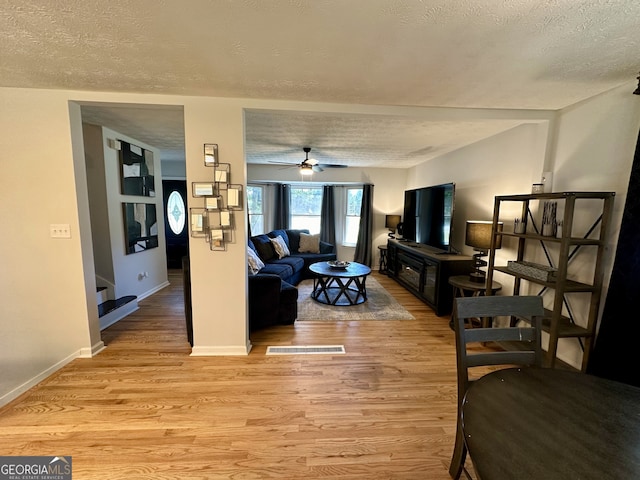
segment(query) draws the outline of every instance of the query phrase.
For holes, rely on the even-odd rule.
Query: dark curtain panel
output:
[[[290,185],[286,184],[276,184],[275,195],[275,208],[274,229],[289,229],[290,211]]]
[[[637,352],[640,335],[640,323],[637,318],[638,300],[640,296],[640,213],[640,133],[634,157],[620,231],[615,259],[598,335],[588,363],[587,372],[599,376],[633,385],[640,386],[640,376],[634,366],[638,358]]]
[[[320,240],[336,246],[335,225],[334,189],[333,185],[325,185],[323,188],[323,193],[321,213],[321,219]]]
[[[372,263],[372,241],[373,219],[373,185],[369,184],[364,184],[363,189],[362,202],[360,216],[359,232],[353,261],[366,265],[370,267]]]

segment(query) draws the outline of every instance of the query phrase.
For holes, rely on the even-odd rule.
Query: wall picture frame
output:
[[[208,217],[206,209],[202,208],[191,208],[189,213],[189,217],[191,229],[191,237],[206,237],[208,233],[209,226]]]
[[[219,189],[226,189],[227,185],[230,181],[230,169],[231,165],[227,163],[218,163],[214,168],[214,182],[219,185]]]
[[[213,182],[192,182],[192,197],[206,197],[215,196],[215,190],[216,192],[215,186]]]
[[[210,211],[215,211],[220,210],[223,206],[223,198],[219,195],[215,195],[217,196],[204,197],[205,206],[205,210]]]
[[[243,210],[243,185],[237,184],[229,184],[227,188],[227,208],[234,210]]]
[[[210,250],[215,251],[226,251],[226,244],[224,232],[222,229],[216,228],[212,228],[209,232],[209,236],[208,241],[210,245]]]
[[[218,144],[204,144],[204,165],[208,167],[212,167],[216,166],[219,162],[218,153]]]
[[[147,250],[158,247],[159,243],[158,238],[158,230],[156,210],[156,205],[149,203],[132,203],[127,202],[122,203],[123,213],[123,219],[125,238],[125,253],[128,254],[138,253]]]
[[[119,154],[121,186],[121,194],[125,195],[149,197],[155,197],[154,157],[153,152],[133,144],[120,140],[116,140],[120,146]]]

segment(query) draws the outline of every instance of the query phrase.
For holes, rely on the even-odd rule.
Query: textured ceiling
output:
[[[636,0],[293,0],[114,0],[107,2],[94,0],[0,1],[0,86],[240,97],[380,105],[401,105],[520,109],[559,109],[634,80],[640,68],[640,2]],[[367,130],[354,124],[355,117],[341,119],[336,116],[315,120],[305,117],[304,128],[313,128],[314,132],[297,131],[286,139],[272,133],[267,139],[283,148],[293,148],[295,143],[315,140],[318,153],[332,150],[331,156],[350,145],[354,135],[385,154],[400,151],[392,166],[399,166],[418,151],[444,151],[456,148],[453,134],[460,126],[395,119],[390,130],[365,119]],[[463,127],[470,137],[458,140],[458,147],[509,125],[464,123]],[[261,148],[256,138],[266,134],[248,130],[248,154],[256,153],[255,161],[264,161],[277,153],[271,143]],[[402,137],[408,148],[400,147],[388,133],[415,132],[421,139]],[[176,140],[162,132],[163,149],[176,149]],[[273,121],[284,126],[294,124],[281,113]],[[247,126],[266,124],[257,112]],[[175,115],[178,111],[164,111],[160,116]],[[100,113],[93,106],[86,115]]]

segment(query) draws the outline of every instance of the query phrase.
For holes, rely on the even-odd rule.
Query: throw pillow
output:
[[[259,235],[251,237],[252,243],[254,244],[255,250],[263,262],[267,262],[276,257],[275,251],[269,237],[264,234]]]
[[[265,265],[256,253],[251,247],[248,247],[248,269],[250,274],[253,275],[257,274]]]
[[[300,239],[299,252],[304,253],[320,253],[319,243],[320,241],[318,233],[313,235],[304,233],[300,233]]]
[[[290,252],[286,243],[281,236],[276,236],[278,237],[270,239],[270,240],[277,254],[280,259],[290,255]]]

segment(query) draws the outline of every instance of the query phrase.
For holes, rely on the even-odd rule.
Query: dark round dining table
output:
[[[462,411],[462,423],[465,440],[475,470],[481,480],[555,480],[623,480],[640,479],[640,388],[574,371],[532,367],[499,370],[482,377],[473,383],[465,395]]]

